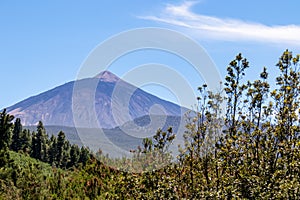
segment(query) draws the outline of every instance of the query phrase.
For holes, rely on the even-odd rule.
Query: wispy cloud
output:
[[[172,25],[183,27],[193,31],[193,34],[196,34],[200,37],[205,37],[213,39],[223,40],[238,41],[255,41],[262,42],[288,44],[293,45],[300,46],[300,25],[293,25],[293,24],[281,26],[277,25],[270,26],[259,23],[250,22],[244,21],[237,19],[224,19],[212,16],[203,15],[195,13],[191,10],[192,6],[197,2],[186,1],[180,5],[176,5],[168,4],[161,13],[157,15],[147,16],[142,16],[141,18],[154,21],[166,23]]]

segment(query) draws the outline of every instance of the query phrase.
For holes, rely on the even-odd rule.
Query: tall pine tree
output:
[[[47,162],[47,144],[46,146],[47,138],[46,131],[44,127],[42,122],[40,120],[37,127],[37,133],[34,133],[32,136],[32,157],[38,159],[42,161]]]
[[[65,136],[64,132],[60,131],[58,134],[57,143],[57,154],[56,158],[57,164],[59,167],[62,165],[64,154],[64,152],[65,148],[64,150],[66,139],[65,141]]]
[[[12,131],[13,124],[12,121],[14,118],[15,117],[6,113],[6,109],[4,109],[0,114],[0,150],[8,148],[10,146]]]
[[[79,162],[83,164],[83,166],[85,166],[87,162],[90,158],[90,154],[89,149],[83,146],[82,145],[80,152]]]
[[[24,153],[28,153],[29,154],[31,150],[31,134],[29,129],[24,129],[21,136],[21,143],[22,147],[21,148]]]
[[[78,146],[74,144],[71,146],[70,153],[70,160],[68,166],[68,167],[72,167],[73,166],[77,167],[80,156],[80,150]]]
[[[12,150],[17,152],[18,151],[22,149],[22,126],[20,118],[17,118],[14,124],[13,134],[12,137],[12,141],[11,148]]]
[[[53,134],[50,139],[49,145],[49,149],[48,153],[49,163],[53,165],[54,166],[56,166],[57,150],[57,139]]]

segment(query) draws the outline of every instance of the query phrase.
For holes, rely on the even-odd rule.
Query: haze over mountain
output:
[[[97,118],[100,127],[108,129],[120,126],[137,118],[151,114],[171,116],[182,116],[186,109],[175,104],[161,99],[138,88],[124,81],[109,71],[104,71],[92,78],[88,78],[76,81],[72,81],[40,94],[28,98],[12,106],[7,108],[8,112],[18,118],[21,118],[23,124],[27,126],[36,125],[40,119],[46,125],[66,126],[75,127],[73,113],[76,112],[77,120],[89,122],[91,113],[88,112],[92,102]],[[95,123],[84,123],[81,126],[89,128],[97,128]],[[92,93],[94,100],[87,99]],[[96,85],[96,90],[91,89],[91,85]],[[74,94],[77,94],[76,102],[74,102]],[[77,90],[73,93],[75,83]]]

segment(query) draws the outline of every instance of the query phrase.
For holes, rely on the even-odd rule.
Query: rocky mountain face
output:
[[[27,126],[36,125],[40,119],[46,125],[67,126],[71,127],[78,126],[74,121],[74,112],[78,121],[87,122],[79,125],[86,128],[97,128],[99,127],[108,129],[120,126],[137,118],[153,114],[171,116],[182,116],[186,110],[175,104],[161,99],[138,88],[124,81],[110,72],[105,71],[92,78],[88,78],[76,81],[69,82],[50,90],[24,100],[6,109],[8,112],[18,118],[21,118],[23,124]],[[90,123],[91,111],[90,107],[95,113],[96,119],[98,127],[94,123]],[[91,88],[92,85],[96,85],[95,89]],[[73,89],[76,84],[76,91]]]

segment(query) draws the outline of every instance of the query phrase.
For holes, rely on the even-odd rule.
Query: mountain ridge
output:
[[[131,84],[124,81],[109,71],[104,71],[91,78],[87,78],[76,81],[80,86],[80,91],[82,95],[82,102],[86,102],[85,95],[93,91],[88,87],[92,84],[97,84],[94,101],[97,117],[101,128],[113,128],[121,125],[136,118],[150,114],[150,112],[154,105],[160,105],[165,113],[165,115],[176,116],[182,116],[187,109],[168,101],[155,96]],[[49,90],[25,99],[7,108],[8,112],[22,119],[23,124],[28,126],[35,125],[41,120],[46,125],[57,125],[74,127],[72,108],[72,98],[75,81],[71,81],[55,87]],[[117,88],[120,94],[112,100],[113,93]],[[124,106],[124,98],[128,98],[130,94],[130,99],[129,104]],[[123,113],[127,108],[129,112],[130,119]],[[117,114],[113,116],[112,107],[112,103]],[[82,113],[82,120],[87,120],[87,116]],[[77,112],[77,106],[83,106],[81,105],[73,105]],[[114,117],[119,117],[116,121]]]

